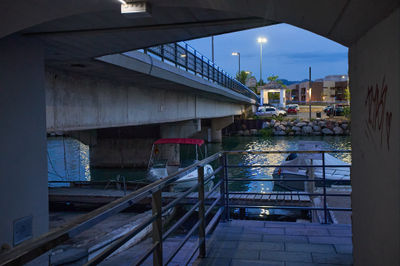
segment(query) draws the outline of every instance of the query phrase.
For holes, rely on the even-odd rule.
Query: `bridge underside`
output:
[[[45,233],[48,229],[46,149],[45,66],[62,71],[69,71],[72,64],[78,66],[97,56],[116,53],[157,44],[189,39],[282,22],[288,23],[312,31],[349,47],[350,86],[352,98],[353,139],[352,185],[354,263],[358,265],[398,265],[400,261],[400,204],[400,171],[397,160],[400,156],[399,134],[400,66],[400,15],[399,2],[395,0],[381,1],[364,0],[314,1],[281,0],[259,1],[172,1],[153,1],[153,17],[148,19],[128,20],[120,15],[120,5],[118,1],[77,0],[65,1],[19,1],[3,0],[0,4],[0,13],[3,21],[0,25],[0,119],[2,126],[0,144],[2,151],[0,162],[0,211],[0,243],[2,247],[17,245],[21,241]],[[14,239],[12,234],[25,226],[33,231]],[[87,94],[91,100],[100,100]],[[70,104],[78,104],[72,98]],[[85,110],[77,108],[84,114]]]

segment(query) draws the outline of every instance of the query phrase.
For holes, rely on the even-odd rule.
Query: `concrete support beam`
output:
[[[44,62],[42,45],[32,39],[28,40],[16,37],[10,37],[0,40],[0,122],[1,126],[0,135],[0,246],[12,246],[27,239],[36,237],[48,231],[48,197],[47,178],[45,100],[44,79]]]
[[[160,134],[161,138],[187,138],[191,137],[198,132],[201,131],[201,119],[192,119],[194,120],[190,120],[181,122],[162,124],[160,127]]]
[[[400,132],[400,74],[400,10],[399,8],[369,31],[349,48],[350,87],[352,96],[352,165],[351,174],[353,190],[352,195],[352,214],[354,253],[354,265],[400,265],[400,170],[399,166],[400,150],[400,143],[398,139]]]
[[[227,116],[229,117],[216,118],[211,120],[211,142],[222,142],[222,129],[228,126],[234,122],[234,117],[232,116]]]

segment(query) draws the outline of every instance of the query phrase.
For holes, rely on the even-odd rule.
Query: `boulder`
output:
[[[318,124],[321,128],[324,127],[325,127],[326,123],[325,121],[319,121]]]
[[[296,136],[301,135],[302,135],[302,132],[300,131],[296,131],[295,134]]]
[[[296,126],[298,127],[302,127],[307,125],[307,123],[303,122],[299,122],[299,124],[298,122]]]
[[[313,131],[318,132],[322,131],[321,130],[320,126],[314,125],[313,127]]]
[[[280,124],[284,126],[287,126],[288,124],[288,122],[284,121],[283,120]]]
[[[292,126],[294,124],[290,121],[288,121],[286,125],[288,126]]]
[[[262,126],[263,130],[265,128],[269,128],[270,127],[270,123],[266,121],[264,122],[263,122]]]
[[[284,136],[287,134],[285,133],[287,132],[283,131],[277,130],[279,131],[275,131],[274,134],[275,135],[280,136]]]
[[[303,127],[302,128],[302,132],[305,134],[310,134],[313,130],[311,126],[305,126]]]
[[[337,126],[333,128],[333,130],[336,136],[337,135],[342,135],[343,133],[343,129],[341,127]]]
[[[273,119],[270,121],[270,125],[273,126],[274,126],[274,125],[276,122],[277,121]]]
[[[348,128],[348,124],[346,123],[344,123],[340,126],[345,130]]]
[[[286,127],[284,125],[280,125],[278,126],[279,130],[284,131],[286,130]]]
[[[289,136],[294,136],[295,134],[295,132],[291,131],[289,132],[288,133]]]
[[[276,121],[274,125],[274,127],[277,127],[281,125],[279,121]]]
[[[330,129],[328,128],[323,128],[322,131],[323,134],[326,135],[333,135],[334,132]]]
[[[301,128],[296,126],[293,126],[292,129],[294,131],[301,131]]]

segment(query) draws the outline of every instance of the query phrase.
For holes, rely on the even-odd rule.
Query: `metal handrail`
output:
[[[153,214],[135,228],[120,237],[94,258],[87,263],[87,265],[94,265],[102,261],[137,234],[142,231],[152,223],[153,229],[153,245],[135,264],[143,263],[149,255],[153,254],[153,264],[158,265],[163,265],[162,244],[196,209],[199,209],[199,217],[197,222],[191,229],[168,258],[166,263],[170,262],[196,230],[199,229],[199,240],[189,260],[193,257],[194,253],[199,249],[199,256],[203,258],[206,254],[206,236],[219,219],[225,220],[229,219],[230,208],[257,208],[280,209],[311,210],[324,210],[325,223],[327,223],[327,211],[351,211],[351,208],[326,207],[326,196],[349,196],[348,194],[326,193],[325,167],[325,156],[322,156],[322,166],[312,166],[323,168],[323,193],[313,193],[299,192],[298,195],[324,196],[324,207],[260,205],[245,205],[231,204],[229,194],[244,194],[229,190],[228,182],[263,181],[278,181],[289,182],[302,180],[266,179],[230,179],[227,170],[229,166],[227,155],[236,154],[245,154],[288,153],[292,152],[301,153],[312,153],[343,152],[351,152],[349,151],[258,151],[252,152],[236,151],[219,152],[176,173],[157,181],[93,211],[77,219],[63,227],[52,231],[36,239],[24,243],[3,254],[0,260],[0,265],[6,264],[17,265],[25,263],[41,255],[65,241],[88,229],[111,216],[116,214],[133,205],[152,194],[152,202]],[[195,169],[198,171],[198,184],[186,191],[179,197],[163,207],[161,190]],[[162,214],[176,205],[198,188],[199,201],[165,233],[162,229]],[[210,181],[211,177],[222,171],[222,178],[212,188],[208,193],[204,193],[204,184]],[[206,176],[204,174],[204,165],[219,160],[219,167],[214,171]],[[220,187],[220,194],[212,203],[204,201]],[[282,192],[263,193],[257,192],[246,192],[246,194],[263,195],[287,195]],[[219,208],[207,226],[206,219],[218,204]],[[316,182],[311,180],[303,180],[310,182]],[[209,206],[206,210],[205,205]]]
[[[246,86],[224,71],[203,55],[186,43],[178,44],[180,43],[170,43],[146,48],[143,50],[145,54],[151,54],[159,58],[164,62],[167,61],[178,67],[183,69],[196,75],[225,87],[254,100],[258,103],[260,99],[259,96]]]

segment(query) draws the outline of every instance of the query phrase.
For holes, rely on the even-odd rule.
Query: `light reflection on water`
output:
[[[55,137],[53,138],[48,138],[48,160],[49,180],[67,181],[78,180],[104,180],[115,179],[120,174],[125,176],[127,180],[138,181],[144,181],[146,178],[146,169],[130,169],[126,168],[122,169],[90,169],[89,158],[89,147],[74,139],[70,138]],[[339,137],[329,136],[317,137],[274,137],[270,138],[250,137],[223,137],[223,144],[207,144],[208,156],[222,150],[239,150],[250,151],[265,150],[269,151],[284,150],[298,150],[298,143],[300,140],[309,141],[325,141],[324,148],[328,150],[351,150],[350,137]],[[229,168],[228,173],[230,178],[240,178],[249,179],[249,182],[233,182],[229,184],[230,191],[268,192],[273,190],[273,183],[270,181],[255,182],[250,180],[256,178],[272,178],[274,168]],[[288,154],[241,154],[239,155],[230,155],[228,158],[229,164],[238,165],[266,164],[279,165],[285,160]],[[278,213],[283,214],[291,214],[287,211],[267,210],[258,209],[249,211],[259,216],[265,216]],[[351,163],[351,154],[347,153],[337,153],[332,155],[346,162]]]

